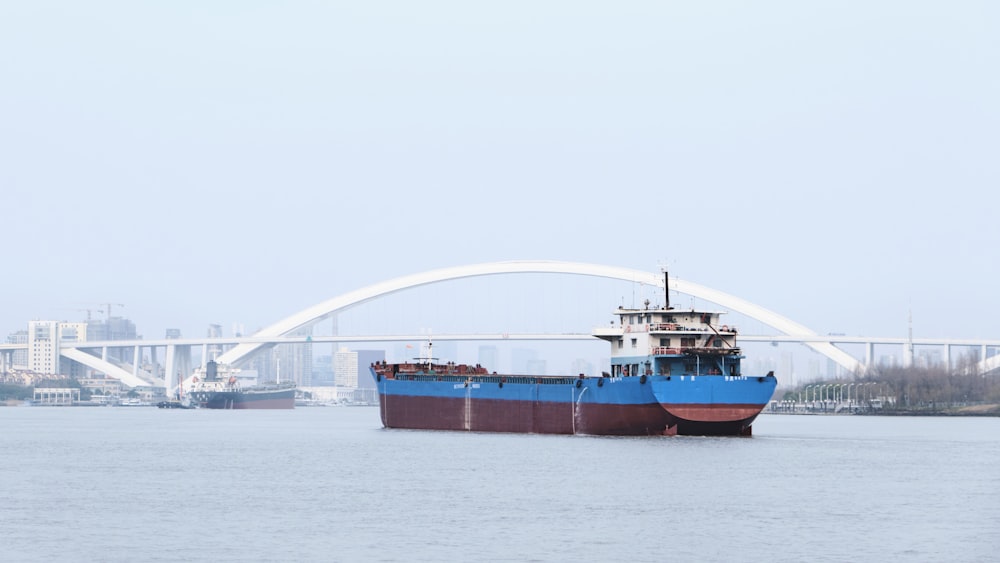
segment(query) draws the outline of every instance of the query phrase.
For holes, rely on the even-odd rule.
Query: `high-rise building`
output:
[[[370,374],[369,367],[373,364],[383,362],[387,356],[384,350],[360,350],[354,351],[342,346],[333,356],[334,386],[359,390],[363,390],[354,396],[354,400],[370,402],[376,402],[375,395],[376,384]]]
[[[54,374],[58,372],[59,358],[58,333],[58,321],[29,321],[28,326],[27,368],[33,372],[43,374]]]
[[[275,369],[276,348],[265,348],[254,353],[249,362],[249,367],[257,373],[258,382],[274,381],[276,378],[274,377]]]
[[[68,360],[62,363],[60,355],[60,342],[82,342],[87,340],[88,326],[86,322],[73,323],[54,321],[37,321],[29,321],[27,333],[27,368],[31,371],[41,374],[60,374],[78,376],[83,376],[82,368],[77,364]]]
[[[135,325],[131,320],[120,317],[111,317],[106,320],[90,320],[86,322],[85,341],[137,340],[138,336]],[[134,348],[108,348],[108,357],[123,363],[132,364],[134,356]]]
[[[358,388],[358,353],[350,350],[345,347],[341,347],[334,355],[334,385],[339,387]]]
[[[296,364],[295,379],[298,385],[309,386],[313,385],[313,345],[310,343],[295,346],[296,352]]]
[[[370,373],[369,366],[375,363],[379,363],[385,360],[386,354],[384,350],[364,350],[354,351],[342,346],[333,356],[335,389],[340,400],[345,400],[349,402],[365,404],[377,404],[378,400],[377,387]]]
[[[70,342],[83,342],[87,340],[88,326],[87,322],[61,322],[59,325],[59,337],[61,343]],[[76,378],[86,377],[88,368],[80,363],[67,359],[60,358],[60,374],[67,375]],[[129,350],[129,355],[132,356],[132,350]]]
[[[358,386],[358,353],[354,351],[342,347],[333,354],[333,384],[339,387],[349,387],[354,388]]]
[[[333,355],[321,355],[319,356],[314,356],[313,367],[313,386],[333,386],[334,382],[333,367]]]
[[[293,381],[300,386],[312,386],[312,372],[313,366],[312,343],[304,344],[283,344],[275,347],[275,380],[280,368],[280,380],[285,381]],[[291,333],[288,336],[302,336],[309,337],[312,333],[312,328],[308,327]]]

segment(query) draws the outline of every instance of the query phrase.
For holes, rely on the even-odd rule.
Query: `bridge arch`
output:
[[[80,363],[95,370],[120,380],[124,384],[130,387],[146,385],[150,385],[150,383],[136,376],[132,373],[112,363],[92,355],[82,350],[74,348],[61,348],[60,355]]]
[[[583,263],[540,260],[520,260],[485,263],[438,269],[396,278],[346,293],[315,305],[279,321],[259,331],[255,336],[274,337],[286,335],[353,306],[400,291],[428,284],[471,277],[508,274],[537,273],[571,274],[616,279],[663,287],[662,274],[611,266]],[[790,336],[816,336],[815,332],[789,319],[767,309],[726,293],[681,279],[670,278],[670,289],[708,301],[748,316]],[[804,344],[850,371],[854,371],[863,364],[829,342],[807,342]],[[239,365],[265,344],[238,344],[218,357],[220,363]]]

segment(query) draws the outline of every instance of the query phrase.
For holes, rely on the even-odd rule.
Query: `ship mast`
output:
[[[668,272],[664,269],[664,277],[665,299],[665,305],[664,309],[667,310],[671,309],[670,305],[669,294],[669,279]]]

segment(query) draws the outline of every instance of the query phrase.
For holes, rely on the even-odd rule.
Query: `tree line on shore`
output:
[[[948,369],[942,366],[880,366],[872,368],[849,379],[815,381],[786,392],[784,398],[793,401],[802,399],[806,386],[818,384],[853,383],[857,385],[874,384],[882,396],[889,399],[881,408],[891,410],[918,410],[925,409],[938,410],[973,405],[1000,404],[1000,375],[979,373],[971,365],[965,364],[955,369]]]
[[[38,379],[32,385],[27,385],[5,381],[0,382],[0,401],[15,400],[27,400],[32,399],[36,388],[73,388],[80,389],[81,400],[86,400],[90,398],[91,394],[90,390],[83,388],[79,381],[71,377],[65,376],[49,376],[49,379]]]

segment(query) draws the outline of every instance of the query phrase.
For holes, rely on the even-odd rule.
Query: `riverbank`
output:
[[[805,415],[828,416],[909,416],[932,417],[1000,417],[1000,405],[994,404],[990,405],[982,405],[944,409],[894,409],[852,410],[844,409],[837,411],[816,409],[818,410],[765,410],[765,414],[782,415]]]
[[[873,408],[853,405],[827,405],[826,407],[787,402],[780,403],[774,402],[763,412],[771,414],[808,415],[856,415],[879,416],[928,416],[951,417],[1000,417],[1000,403],[984,403],[971,405],[951,406],[944,407],[928,406],[913,408],[898,408],[894,406]]]
[[[890,409],[882,412],[862,413],[857,414],[873,414],[890,416],[985,416],[1000,417],[1000,404],[984,404],[959,407],[952,407],[940,409],[929,408],[917,409]]]

